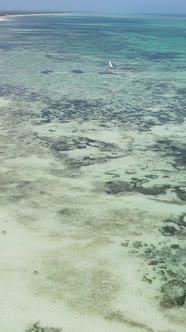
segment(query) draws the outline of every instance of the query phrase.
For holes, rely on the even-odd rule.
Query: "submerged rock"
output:
[[[124,241],[126,242],[123,242],[122,241],[121,246],[126,247],[128,247],[129,243],[129,241]]]
[[[159,195],[166,194],[166,190],[171,186],[167,185],[157,186],[147,187],[149,188],[141,186],[141,183],[146,182],[148,181],[144,179],[140,179],[134,178],[133,179],[131,182],[121,181],[110,181],[105,183],[106,191],[107,194],[113,194],[111,195],[119,194],[123,194],[131,192],[135,193],[136,192],[145,195],[150,195],[154,196]]]
[[[40,72],[43,74],[51,74],[55,72],[52,70],[44,70]]]
[[[72,70],[73,73],[78,74],[82,74],[85,73],[81,70]]]
[[[182,201],[186,201],[186,189],[185,188],[175,187],[175,190],[174,190],[177,195],[178,198]]]
[[[173,249],[179,249],[180,248],[179,244],[172,244],[170,247]]]
[[[159,177],[157,175],[153,174],[152,174],[145,175],[146,178],[151,179],[157,179]]]
[[[175,217],[170,217],[164,220],[165,223],[169,223],[171,225],[166,225],[161,227],[160,230],[161,234],[165,236],[171,236],[175,235],[180,237],[184,237],[186,233],[186,222],[185,218],[186,214],[184,213],[179,216]]]
[[[174,279],[167,282],[161,287],[162,299],[160,303],[162,306],[166,307],[183,306],[185,302],[186,296],[186,283],[182,280]]]
[[[133,243],[133,247],[138,249],[142,247],[142,241],[136,241]]]
[[[176,234],[177,230],[174,226],[165,226],[160,228],[160,233],[161,231],[162,235],[167,236],[172,236]]]
[[[130,183],[129,183],[125,181],[109,181],[105,183],[106,190],[105,190],[107,194],[112,194],[112,195],[125,193],[126,192],[130,192],[132,191],[132,187],[131,187]]]
[[[62,328],[46,327],[41,327],[39,322],[37,322],[33,324],[24,332],[61,332],[63,331]]]
[[[144,275],[142,279],[142,281],[148,282],[150,285],[152,283],[152,279],[151,279]]]

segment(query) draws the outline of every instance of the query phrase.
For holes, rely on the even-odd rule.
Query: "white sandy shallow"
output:
[[[140,280],[144,272],[144,267],[142,267],[142,274],[136,270],[141,270],[140,262],[131,261],[123,252],[118,242],[122,241],[123,237],[104,235],[100,236],[81,233],[66,226],[61,233],[59,226],[52,227],[51,216],[42,215],[44,219],[39,227],[34,224],[28,227],[22,224],[21,215],[16,222],[14,218],[17,213],[15,207],[9,205],[1,211],[1,227],[8,233],[1,235],[0,253],[1,271],[1,285],[0,289],[1,297],[1,327],[5,332],[16,331],[25,331],[29,323],[39,320],[43,326],[55,326],[63,327],[65,332],[73,332],[80,330],[84,332],[88,330],[92,332],[101,331],[127,331],[184,331],[185,326],[184,315],[184,309],[174,311],[173,315],[179,321],[179,325],[171,319],[171,311],[160,313],[158,304],[153,299],[156,295],[156,286],[153,293],[151,287],[144,286]],[[124,320],[120,323],[101,318],[103,314],[107,316],[110,312],[121,313]],[[25,222],[29,215],[29,210],[23,210]],[[60,278],[60,283],[53,277],[55,272],[56,278]],[[38,270],[38,274],[34,274],[34,270]],[[44,223],[46,228],[41,228]],[[114,293],[110,298],[113,289]],[[104,298],[106,295],[106,303]]]
[[[160,285],[157,278],[150,286],[142,280],[144,275],[152,274],[152,269],[139,258],[130,255],[130,250],[121,246],[121,242],[139,240],[145,243],[157,245],[160,241],[159,228],[167,214],[180,214],[185,211],[185,205],[171,205],[165,202],[162,203],[140,194],[133,195],[129,194],[117,197],[105,195],[101,184],[111,176],[106,173],[120,174],[120,178],[126,180],[131,176],[122,171],[134,169],[149,160],[149,172],[167,167],[165,161],[160,159],[154,165],[151,154],[138,158],[144,144],[150,144],[148,134],[134,132],[122,133],[119,128],[100,129],[84,123],[76,129],[75,136],[88,134],[89,138],[116,143],[122,148],[133,142],[135,152],[128,157],[124,157],[122,166],[115,159],[100,165],[85,167],[73,177],[61,160],[57,160],[45,148],[33,143],[33,148],[19,142],[16,147],[17,157],[15,153],[15,135],[27,135],[27,142],[31,131],[37,131],[40,137],[59,138],[62,132],[65,137],[71,134],[75,126],[73,122],[69,124],[54,124],[55,134],[48,130],[51,124],[32,128],[31,124],[25,128],[20,123],[14,124],[15,131],[11,133],[7,126],[2,129],[1,147],[8,153],[1,165],[2,176],[1,183],[7,190],[1,194],[1,226],[0,259],[1,270],[0,297],[1,306],[0,319],[2,332],[24,332],[28,325],[39,320],[42,326],[62,327],[65,332],[131,331],[140,332],[152,331],[157,332],[185,332],[185,308],[161,311],[159,304],[159,291]],[[70,157],[77,158],[90,153],[98,155],[96,148],[87,147],[87,150],[73,150],[68,153]],[[6,109],[4,121],[10,124],[11,114],[8,110],[11,106],[11,100],[1,98],[1,112]],[[57,171],[64,176],[57,177]],[[6,130],[10,132],[6,137]]]

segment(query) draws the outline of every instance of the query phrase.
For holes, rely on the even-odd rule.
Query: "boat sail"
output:
[[[113,69],[113,66],[111,61],[109,61],[109,69]]]

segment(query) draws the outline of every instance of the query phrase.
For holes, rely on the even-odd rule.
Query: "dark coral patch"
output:
[[[44,70],[40,72],[43,74],[51,74],[55,72],[52,70]]]
[[[174,279],[167,282],[161,287],[161,291],[162,295],[161,304],[163,307],[167,307],[182,306],[184,305],[186,297],[186,284],[183,280],[175,279]]]
[[[85,72],[81,70],[72,70],[73,73],[78,74],[83,74]]]
[[[107,194],[111,194],[114,195],[119,194],[123,194],[129,192],[137,192],[146,195],[157,195],[166,194],[166,190],[170,188],[170,186],[168,185],[156,186],[148,187],[144,187],[140,185],[140,181],[141,182],[139,179],[139,186],[137,183],[137,179],[134,180],[136,181],[132,180],[131,182],[119,181],[110,181],[105,183],[105,190]],[[144,178],[145,182],[147,182],[146,178],[145,180]]]

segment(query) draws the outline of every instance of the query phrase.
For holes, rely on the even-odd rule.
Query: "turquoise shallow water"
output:
[[[123,115],[126,111],[133,115],[126,125],[149,126],[143,118],[142,125],[140,120],[149,107],[161,106],[159,118],[157,112],[155,118],[160,123],[170,123],[175,116],[179,122],[183,119],[184,113],[185,56],[186,50],[184,42],[185,34],[185,18],[165,17],[123,17],[66,16],[62,18],[57,16],[52,17],[40,16],[15,19],[1,25],[1,95],[19,95],[23,97],[30,95],[30,100],[34,101],[34,93],[40,95],[40,99],[51,98],[55,99],[67,95],[69,100],[76,98],[102,99],[105,104],[105,108],[110,106]],[[107,69],[109,59],[113,61],[115,69],[111,76]],[[109,111],[109,117],[113,119],[114,113]],[[161,111],[170,113],[164,120],[165,116]],[[137,117],[134,115],[137,110]]]
[[[29,322],[41,320],[42,325],[61,326],[68,332],[75,332],[77,324],[83,324],[82,331],[129,331],[180,332],[185,331],[186,265],[185,257],[186,251],[186,174],[185,170],[186,160],[186,98],[186,17],[147,16],[119,17],[112,16],[48,15],[19,17],[0,23],[0,150],[1,154],[0,177],[0,201],[2,213],[2,222],[9,221],[1,225],[3,251],[7,258],[7,263],[2,259],[2,269],[11,280],[15,280],[15,289],[21,282],[22,301],[20,306],[20,295],[16,293],[10,305],[8,296],[1,295],[1,301],[5,304],[2,313],[6,317],[7,307],[16,318],[15,332],[24,332]],[[3,319],[2,327],[4,332],[12,332],[8,319]],[[15,249],[14,261],[19,262],[13,269],[9,251],[11,246]],[[55,317],[53,302],[58,304],[59,318]],[[44,308],[51,311],[51,320],[44,314]],[[65,318],[64,307],[70,311],[70,319]],[[109,59],[113,62],[113,71],[108,70]],[[85,322],[76,322],[78,313]],[[26,241],[19,241],[20,235],[22,231]],[[12,289],[7,285],[7,295]],[[26,315],[20,315],[23,307]]]

